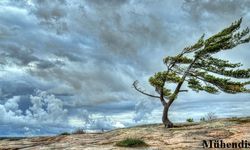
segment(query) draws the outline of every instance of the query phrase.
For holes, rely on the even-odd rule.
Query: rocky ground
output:
[[[193,123],[177,124],[176,127],[169,129],[164,128],[164,126],[159,124],[151,125],[147,125],[128,128],[119,129],[103,133],[90,133],[84,134],[64,135],[49,137],[39,137],[20,139],[21,140],[13,139],[12,140],[8,139],[0,140],[0,150],[20,149],[25,150],[33,150],[37,149],[41,150],[54,149],[66,149],[79,150],[77,149],[92,150],[98,149],[107,150],[114,150],[118,149],[122,150],[131,149],[163,150],[178,149],[203,149],[202,144],[202,140],[221,139],[225,142],[238,142],[242,140],[248,140],[250,143],[250,117],[244,118],[220,119],[209,122]],[[134,138],[139,138],[145,141],[149,145],[148,147],[132,148],[123,148],[115,146],[116,142],[129,137]]]

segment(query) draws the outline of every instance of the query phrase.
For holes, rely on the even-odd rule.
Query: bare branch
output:
[[[188,90],[181,90],[178,92],[188,92]]]
[[[141,93],[148,96],[155,98],[160,98],[160,96],[157,96],[149,94],[145,92],[141,89],[138,87],[138,81],[137,80],[133,82],[133,86],[135,89],[136,90]]]

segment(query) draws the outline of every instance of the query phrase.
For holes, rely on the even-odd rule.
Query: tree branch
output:
[[[135,89],[136,90],[142,94],[155,98],[160,98],[160,96],[157,96],[149,94],[145,92],[138,87],[138,81],[137,80],[133,82],[133,86]]]
[[[160,99],[163,106],[167,106],[165,105],[167,104],[164,98],[163,88],[161,88],[160,93]]]
[[[188,92],[188,90],[181,90],[178,92]]]
[[[209,83],[213,85],[222,91],[224,91],[224,89],[223,89],[219,86],[211,82],[207,81],[201,77],[200,77],[197,75],[191,72],[189,72],[189,74],[197,79],[198,79],[206,83]]]
[[[181,80],[176,87],[176,88],[173,94],[176,96],[180,91],[180,89],[185,80],[185,79],[189,72],[192,67],[198,58],[197,56],[189,66],[185,72],[184,73]],[[173,101],[174,101],[175,97],[173,98],[171,98],[169,102],[170,104],[170,106]]]

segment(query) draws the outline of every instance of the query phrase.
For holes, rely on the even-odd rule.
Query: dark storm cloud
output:
[[[205,1],[199,0],[196,1],[192,0],[185,0],[183,3],[182,8],[188,15],[190,17],[190,23],[194,23],[195,27],[199,28],[204,32],[208,32],[209,35],[213,33],[213,32],[217,32],[227,26],[232,22],[239,19],[239,18],[243,17],[243,25],[244,27],[250,23],[249,21],[249,17],[250,3],[248,0],[242,0],[239,4],[239,1],[235,0],[229,0],[231,1],[223,0],[209,0]]]
[[[91,5],[95,5],[95,7],[97,7],[105,5],[109,7],[119,6],[123,4],[125,4],[129,2],[129,0],[109,0],[105,1],[97,0],[86,0],[86,2],[87,2]]]
[[[35,7],[31,10],[33,10],[32,12],[40,19],[44,21],[58,20],[63,17],[65,17],[67,13],[66,12],[65,8],[66,2],[65,0],[55,0],[52,2],[48,0],[35,0],[33,1],[32,1]]]
[[[106,50],[111,51],[115,53],[124,57],[128,54],[130,58],[138,58],[132,56],[137,56],[140,51],[150,52],[155,51],[156,46],[162,47],[160,46],[166,45],[169,39],[168,31],[166,30],[167,26],[165,20],[160,19],[158,14],[153,14],[150,12],[150,8],[139,3],[133,3],[131,4],[124,5],[117,7],[114,5],[98,5],[97,8],[95,6],[96,12],[96,19],[89,23],[92,23],[91,26],[95,26],[95,29],[102,43],[102,45]],[[141,6],[141,10],[133,9],[133,4]],[[87,19],[91,21],[91,16],[85,15]],[[151,47],[154,45],[155,47]]]
[[[29,67],[32,62],[34,62],[36,67],[39,69],[46,69],[54,67],[57,65],[61,64],[57,62],[53,63],[52,62],[48,60],[44,60],[39,58],[33,54],[33,50],[31,49],[27,49],[26,47],[22,47],[22,45],[17,45],[14,43],[4,43],[6,44],[1,44],[2,47],[0,48],[1,56],[3,62],[1,62],[5,64],[10,63],[10,66],[12,62],[13,63],[21,67]]]
[[[70,61],[75,62],[80,61],[84,61],[84,57],[83,56],[79,56],[79,54],[65,51],[58,51],[54,53],[56,55],[63,58],[66,58]]]
[[[6,73],[1,74],[0,79],[0,101],[2,101],[10,98],[14,96],[19,96],[23,97],[24,96],[28,96],[28,97],[34,93],[36,89],[47,90],[51,88],[53,83],[47,84],[43,84],[43,82],[29,75],[23,75],[22,73],[13,71],[3,71]]]
[[[69,62],[62,62],[66,65],[64,68],[58,67],[45,70],[38,64],[36,69],[28,70],[32,75],[36,75],[46,80],[56,80],[61,83],[63,82],[77,90],[79,94],[83,90],[86,92],[82,98],[85,99],[89,98],[95,100],[88,100],[92,102],[98,101],[103,102],[118,99],[112,96],[115,92],[123,91],[124,93],[130,90],[131,85],[137,73],[136,71],[131,74],[132,68],[127,63],[139,66],[135,70],[140,70],[144,67],[150,66],[142,57],[144,54],[152,57],[151,53],[157,49],[155,47],[160,48],[167,44],[168,39],[165,21],[160,19],[156,14],[151,14],[146,6],[142,3],[136,3],[142,7],[142,11],[135,11],[132,5],[129,1],[120,3],[116,1],[109,1],[105,3],[84,1],[78,5],[72,3],[68,3],[64,1],[48,2],[34,1],[34,8],[29,9],[32,15],[33,13],[40,22],[49,22],[56,25],[62,21],[67,25],[68,30],[63,33],[62,37],[69,39],[71,43],[66,43],[61,39],[48,41],[49,46],[42,48],[47,52],[51,53],[61,58],[67,58]],[[97,95],[89,93],[103,92],[105,90],[112,92],[106,96],[100,96],[101,99],[93,97]],[[48,61],[44,66],[50,67],[52,64]],[[66,48],[57,43],[62,43]],[[77,63],[84,60],[84,62],[80,64]],[[122,72],[129,73],[124,75]],[[48,8],[48,11],[42,8]],[[54,33],[57,34],[57,28]],[[47,27],[51,27],[48,23]],[[66,14],[64,9],[67,9]],[[71,68],[72,64],[75,67]],[[64,14],[62,15],[55,15],[57,14]],[[86,56],[88,60],[86,61]]]
[[[34,88],[37,88],[30,85],[29,85],[26,83],[10,82],[2,81],[0,82],[1,86],[1,100],[6,98],[10,98],[14,95],[21,95],[32,94],[34,90]]]
[[[20,45],[16,45],[11,43],[7,43],[6,45],[2,44],[1,51],[2,52],[1,54],[3,58],[8,58],[5,60],[11,60],[16,64],[22,66],[26,66],[31,62],[40,60],[38,58],[32,55],[32,53],[33,53],[31,49],[27,49],[23,47],[20,47]]]
[[[212,15],[217,18],[221,18],[221,17],[229,19],[233,17],[231,16],[241,17],[247,15],[248,11],[249,13],[250,5],[250,1],[246,0],[239,1],[235,0],[229,0],[231,1],[223,0],[185,0],[184,4],[183,5],[184,10],[188,11],[192,16],[195,19],[209,18],[210,16],[208,15]]]
[[[161,61],[153,58],[157,56],[152,52],[156,51],[163,53],[163,49],[171,41],[169,37],[168,22],[165,20],[160,18],[162,14],[152,13],[151,12],[156,10],[143,3],[135,3],[129,2],[125,3],[113,4],[115,1],[110,1],[96,5],[96,2],[83,1],[80,5],[71,5],[63,3],[71,11],[67,11],[67,14],[54,21],[57,22],[64,20],[67,25],[68,29],[63,35],[67,38],[71,38],[73,43],[69,45],[70,51],[69,54],[69,49],[65,49],[56,50],[61,46],[55,46],[55,49],[51,49],[51,52],[60,57],[66,56],[70,61],[80,60],[85,57],[89,57],[87,63],[83,63],[77,70],[70,70],[57,68],[50,70],[31,70],[32,74],[37,75],[46,79],[52,79],[53,78],[60,79],[76,89],[84,89],[86,93],[98,91],[105,89],[109,89],[112,91],[127,90],[133,81],[138,71],[144,72],[149,69],[155,70],[157,69],[154,64],[150,64],[146,59],[153,59],[152,61],[162,62]],[[114,70],[119,71],[118,67],[122,67],[128,75],[126,75],[129,80],[129,82],[124,81],[123,83],[119,82],[120,72],[113,74]],[[134,4],[139,6],[142,8],[138,10],[135,9]],[[128,65],[137,66],[131,70],[125,70],[130,69]],[[75,45],[77,46],[72,50],[70,46]],[[38,16],[41,21],[45,19]],[[35,3],[35,5],[40,5],[39,3]],[[51,19],[54,16],[51,13]],[[55,5],[54,9],[58,10]],[[44,3],[42,5],[48,4],[50,3]],[[160,6],[159,4],[153,7]],[[134,69],[135,71],[131,73]]]

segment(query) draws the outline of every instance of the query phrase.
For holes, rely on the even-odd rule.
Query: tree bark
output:
[[[188,69],[187,69],[182,77],[181,82],[179,82],[173,94],[174,97],[170,98],[168,102],[168,103],[163,104],[164,107],[163,112],[162,120],[164,125],[165,125],[165,127],[171,128],[173,127],[173,123],[169,120],[168,115],[169,108],[173,102],[180,91],[180,89],[185,80],[186,77],[189,72],[189,71],[192,67],[198,58],[199,57],[196,57],[193,62],[189,65]],[[160,98],[162,102],[164,100],[163,95],[163,87],[162,89]]]
[[[173,123],[169,120],[168,115],[168,113],[171,103],[166,103],[168,104],[164,106],[163,112],[162,121],[165,126],[165,127],[170,128],[174,127],[173,126]]]

